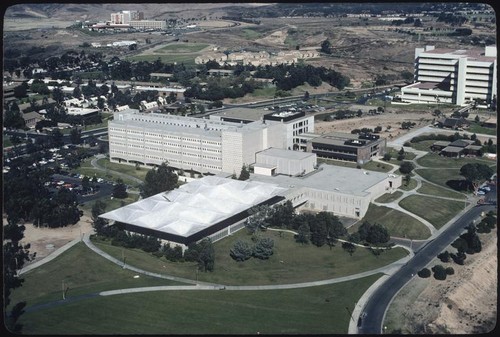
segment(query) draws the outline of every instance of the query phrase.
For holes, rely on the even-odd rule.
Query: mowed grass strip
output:
[[[197,264],[193,262],[172,262],[135,249],[124,249],[113,246],[108,243],[95,243],[98,247],[118,259],[122,259],[122,254],[124,254],[128,263],[138,268],[157,273],[162,273],[195,280],[228,285],[265,285],[298,283],[335,278],[375,269],[391,263],[407,255],[406,251],[399,248],[390,250],[376,257],[367,249],[360,248],[351,256],[341,248],[340,243],[331,249],[327,246],[317,247],[311,244],[303,244],[296,243],[292,233],[281,233],[273,231],[261,232],[259,236],[271,238],[274,242],[274,254],[267,260],[252,258],[243,262],[237,262],[230,257],[230,250],[238,240],[245,241],[252,245],[251,236],[247,232],[245,228],[232,235],[214,243],[215,253],[215,270],[211,272],[197,272]]]
[[[423,223],[409,215],[397,210],[382,206],[378,206],[371,203],[367,212],[361,221],[358,222],[354,227],[350,229],[350,232],[356,231],[363,222],[367,221],[370,223],[377,223],[386,227],[390,236],[399,237],[404,237],[417,240],[427,238],[431,235],[430,231]]]
[[[440,187],[430,183],[426,182],[423,181],[422,184],[421,188],[420,188],[416,191],[423,194],[432,195],[446,197],[458,199],[466,199],[466,196],[464,194],[456,192],[452,190]]]
[[[412,195],[402,199],[398,204],[405,209],[423,218],[433,224],[436,229],[440,228],[444,225],[462,210],[463,210],[465,206],[464,202],[443,199],[417,195]]]
[[[399,191],[396,191],[391,194],[392,193],[388,193],[384,194],[375,200],[375,202],[382,203],[389,203],[395,200],[396,200],[403,195],[403,192]]]
[[[142,275],[138,278],[133,278],[138,273],[124,269],[117,265],[96,254],[82,242],[72,247],[57,258],[20,276],[26,280],[21,287],[13,291],[11,305],[21,301],[26,301],[28,307],[36,304],[61,300],[63,283],[69,289],[66,294],[66,298],[108,290],[134,287],[168,285],[177,285],[181,283],[163,279],[159,279]]]
[[[382,274],[377,274],[363,278],[331,285],[285,290],[237,291],[222,290],[210,291],[158,291],[92,298],[47,309],[26,313],[21,316],[20,323],[24,325],[23,334],[67,335],[90,334],[157,334],[163,335],[178,334],[295,334],[346,334],[354,305],[362,295]]]
[[[379,172],[388,172],[394,168],[394,166],[389,164],[389,163],[386,164],[378,162],[372,161],[370,161],[365,164],[362,165],[362,168],[368,170]]]

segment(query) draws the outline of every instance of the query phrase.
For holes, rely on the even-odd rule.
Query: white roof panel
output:
[[[255,181],[242,181],[214,176],[208,176],[181,186],[177,189],[166,193],[161,193],[101,215],[104,218],[134,225],[167,233],[188,237],[217,223],[233,215],[246,210],[277,195],[282,195],[287,190],[276,185]]]

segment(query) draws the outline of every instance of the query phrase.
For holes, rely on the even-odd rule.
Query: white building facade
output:
[[[202,173],[239,173],[243,165],[250,165],[255,163],[255,153],[271,147],[280,148],[289,148],[293,142],[293,124],[313,118],[300,116],[293,120],[287,122],[281,121],[257,121],[247,124],[215,120],[154,113],[142,113],[136,110],[127,109],[114,113],[114,120],[110,121],[108,125],[110,160],[116,162],[149,166],[160,165],[166,161],[174,168],[186,170],[192,170]],[[292,131],[287,131],[292,123]]]
[[[488,106],[496,95],[497,85],[497,55],[496,46],[487,46],[484,50],[474,49],[469,50],[437,49],[432,46],[427,46],[423,48],[415,48],[415,66],[414,83],[401,89],[401,99],[406,102],[425,103],[449,103],[463,106],[477,100]]]

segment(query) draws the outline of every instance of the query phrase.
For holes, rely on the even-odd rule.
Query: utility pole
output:
[[[355,323],[354,318],[353,319],[352,314],[348,307],[345,307],[345,308],[349,314],[351,320]]]

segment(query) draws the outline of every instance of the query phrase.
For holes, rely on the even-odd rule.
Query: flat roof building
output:
[[[471,103],[476,100],[485,105],[491,104],[497,92],[497,55],[496,46],[487,46],[483,49],[458,50],[445,48],[436,48],[432,46],[426,46],[422,48],[415,48],[415,58],[414,83],[401,89],[401,99],[406,102],[425,103],[449,103],[463,106]]]
[[[173,168],[188,170],[193,170],[202,173],[212,173],[225,172],[230,174],[240,172],[243,165],[249,165],[255,163],[255,153],[271,147],[285,149],[291,149],[299,133],[310,131],[314,126],[314,117],[297,114],[283,118],[274,117],[247,123],[228,121],[222,121],[215,118],[206,119],[153,113],[143,113],[129,109],[128,110],[115,112],[113,121],[109,121],[108,128],[110,152],[110,160],[114,162],[122,162],[150,166],[159,165],[167,160]]]
[[[255,174],[273,175],[282,174],[292,176],[309,174],[314,170],[317,164],[316,154],[312,153],[273,148],[270,148],[256,153],[256,163],[253,165]]]
[[[323,135],[307,134],[300,141],[307,141],[307,151],[317,154],[318,158],[323,158],[348,161],[356,162],[360,165],[370,161],[373,156],[383,156],[386,151],[386,139],[374,134],[363,133],[357,134],[352,134],[336,132]]]
[[[244,226],[242,222],[249,215],[248,210],[252,207],[265,204],[271,205],[284,200],[283,193],[287,190],[274,184],[255,181],[241,181],[222,177],[208,176],[183,185],[172,191],[160,193],[134,203],[100,215],[101,218],[124,223],[124,229],[136,233],[154,236],[161,239],[186,246],[191,243],[212,236],[212,242],[226,236]]]
[[[281,187],[288,189],[284,196],[296,207],[301,205],[305,210],[332,212],[337,215],[360,219],[365,215],[368,209],[369,203],[385,193],[391,193],[401,186],[401,176],[392,174],[321,164],[317,171],[302,177],[292,177],[284,175],[269,176],[253,174],[250,180],[277,184]]]

